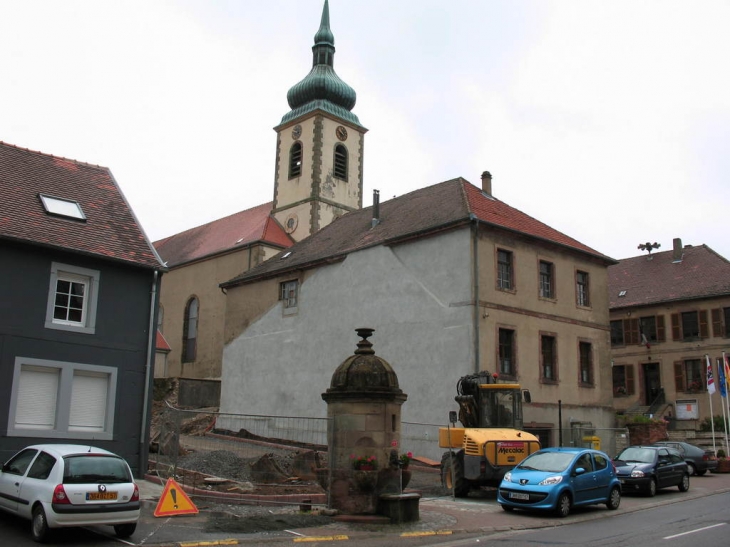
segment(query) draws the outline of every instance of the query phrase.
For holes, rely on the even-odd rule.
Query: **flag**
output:
[[[707,384],[707,389],[709,396],[715,393],[716,389],[713,376],[711,364],[710,360],[708,355],[706,355],[707,371],[706,370]]]
[[[724,355],[724,367],[726,382],[730,382],[730,356]]]
[[[726,380],[725,367],[722,362],[718,362],[718,378],[720,393],[723,398],[727,397]]]
[[[645,334],[643,332],[641,335],[641,343],[647,347],[648,348],[650,348],[650,344]]]

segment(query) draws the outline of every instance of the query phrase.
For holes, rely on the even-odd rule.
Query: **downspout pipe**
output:
[[[147,431],[151,377],[153,368],[153,361],[155,354],[154,350],[156,337],[155,313],[159,279],[159,272],[155,269],[154,274],[151,292],[149,322],[148,330],[149,330],[147,349],[147,356],[145,370],[145,380],[142,419],[140,431],[138,472],[139,478],[143,478],[146,472],[147,460]]]
[[[474,342],[474,354],[475,358],[474,369],[475,374],[480,372],[480,326],[479,307],[479,271],[478,248],[478,241],[479,219],[474,213],[470,213],[470,219],[473,221],[472,226],[472,242],[473,288],[474,295],[473,318]]]

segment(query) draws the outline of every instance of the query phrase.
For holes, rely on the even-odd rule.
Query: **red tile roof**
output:
[[[270,216],[273,204],[269,202],[185,231],[157,241],[153,244],[168,267],[173,267],[255,243],[261,243],[280,248],[292,246],[293,241],[276,220]]]
[[[83,253],[151,268],[162,268],[162,264],[108,168],[93,165],[37,152],[0,142],[0,238]],[[77,202],[85,214],[86,220],[76,220],[47,214],[38,194],[42,194]]]
[[[157,329],[156,338],[156,351],[170,352],[171,348],[167,342],[163,334]]]
[[[654,305],[658,303],[724,296],[730,296],[730,262],[705,245],[684,247],[682,261],[673,262],[673,251],[652,253],[650,260],[647,254],[622,260],[608,268],[608,280],[610,309]],[[619,297],[620,291],[626,291],[625,296]]]
[[[319,231],[283,252],[221,286],[228,286],[252,281],[259,278],[277,275],[285,271],[310,267],[323,262],[341,260],[349,253],[372,246],[393,243],[432,234],[438,231],[467,224],[477,218],[486,225],[502,230],[507,230],[557,245],[585,255],[590,255],[609,264],[616,262],[612,259],[496,199],[490,197],[464,179],[458,178],[418,190],[381,203],[380,208],[380,224],[371,228],[372,207],[347,213]]]

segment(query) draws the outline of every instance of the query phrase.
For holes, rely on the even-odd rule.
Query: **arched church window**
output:
[[[339,179],[346,181],[348,180],[348,152],[344,145],[340,144],[335,146],[334,155],[334,176]]]
[[[290,150],[289,161],[289,178],[293,178],[301,176],[302,164],[302,146],[300,142],[295,142],[292,146]]]
[[[199,300],[193,296],[188,300],[185,309],[183,328],[183,344],[181,361],[184,363],[194,361],[196,357],[199,305]]]

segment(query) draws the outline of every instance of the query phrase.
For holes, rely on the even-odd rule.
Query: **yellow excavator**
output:
[[[482,371],[476,374],[464,376],[458,381],[456,401],[459,405],[458,417],[463,427],[448,427],[439,429],[439,447],[450,449],[443,454],[441,465],[442,484],[451,490],[458,497],[466,497],[472,489],[484,486],[498,486],[504,475],[527,456],[541,448],[537,436],[522,430],[522,401],[530,402],[529,392],[521,389],[519,384],[497,383],[498,375]],[[457,412],[452,412],[450,422],[455,426]]]

